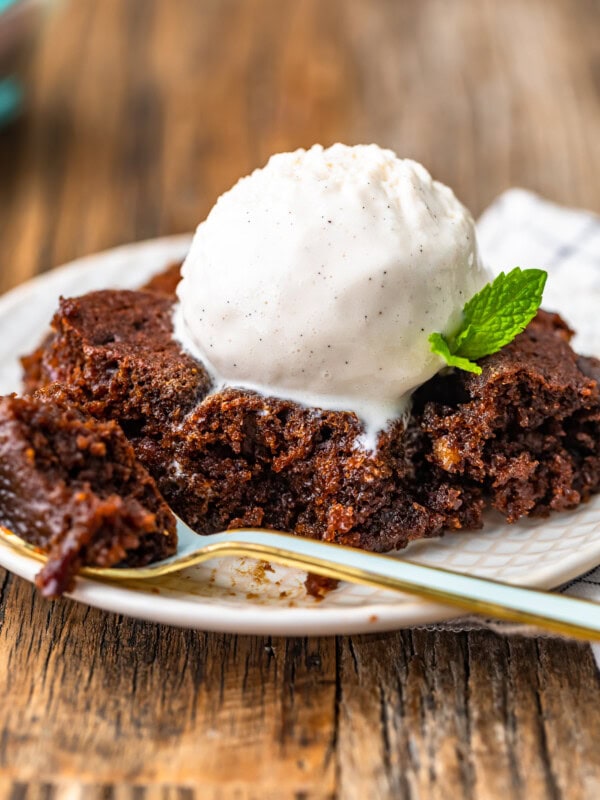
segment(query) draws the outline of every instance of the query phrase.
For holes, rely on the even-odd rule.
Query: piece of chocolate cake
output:
[[[411,539],[440,534],[445,529],[473,528],[479,526],[482,503],[479,490],[440,473],[425,461],[423,448],[427,445],[417,428],[407,429],[399,420],[380,436],[376,453],[361,448],[362,427],[355,414],[306,408],[297,404],[244,391],[228,390],[209,396],[165,437],[165,447],[174,457],[170,470],[162,479],[160,486],[174,508],[196,531],[207,533],[227,527],[259,525],[374,550],[387,550],[405,546]]]
[[[174,262],[163,271],[156,274],[142,287],[141,291],[151,291],[174,298],[175,296],[177,287],[181,278],[181,272],[182,262]]]
[[[24,359],[26,392],[57,383],[68,391],[72,401],[100,419],[116,419],[132,439],[140,436],[160,439],[167,428],[180,423],[209,390],[210,380],[203,367],[183,351],[172,335],[172,298],[153,291],[106,290],[90,293],[80,298],[62,299],[52,323],[53,332],[35,353]]]
[[[600,396],[598,381],[600,361],[577,356],[569,345],[572,333],[558,316],[541,311],[526,330],[500,351],[481,360],[482,374],[476,375],[457,370],[452,375],[438,376],[420,389],[415,399],[415,409],[421,426],[431,441],[430,461],[444,471],[480,485],[490,499],[491,505],[503,513],[510,522],[528,514],[537,515],[573,507],[600,489]]]
[[[46,597],[55,597],[72,588],[74,575],[82,565],[107,567],[123,564],[139,566],[167,557],[176,551],[176,520],[160,494],[154,481],[136,459],[132,447],[116,423],[98,421],[52,397],[21,397],[0,397],[0,524],[49,555],[35,582]]]

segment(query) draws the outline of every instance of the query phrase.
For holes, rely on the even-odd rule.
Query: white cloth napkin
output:
[[[600,217],[590,212],[565,208],[546,201],[530,192],[519,189],[511,189],[500,196],[483,214],[478,223],[478,238],[484,261],[496,272],[519,266],[526,268],[538,267],[547,270],[549,275],[544,294],[543,307],[560,313],[577,333],[574,342],[575,349],[582,353],[600,355],[600,326],[598,322],[598,301],[600,297]]]
[[[573,341],[575,349],[584,354],[600,355],[600,326],[597,321],[600,310],[600,216],[584,211],[565,208],[549,202],[530,192],[520,189],[511,189],[503,194],[483,213],[478,223],[478,237],[483,259],[496,272],[507,271],[516,266],[546,269],[549,274],[543,302],[545,308],[559,312],[577,333]],[[600,566],[565,586],[560,591],[600,603]],[[505,624],[469,618],[447,624],[451,629],[468,629],[483,625],[503,633],[540,634],[527,626]],[[594,655],[600,668],[600,644],[593,646]]]

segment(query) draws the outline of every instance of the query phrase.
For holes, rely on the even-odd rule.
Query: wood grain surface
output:
[[[527,186],[561,202],[600,209],[600,3],[583,0],[452,0],[62,0],[50,19],[32,63],[28,114],[0,137],[0,291],[77,256],[133,240],[192,230],[221,192],[274,151],[315,143],[374,141],[422,161],[478,214],[503,188]],[[457,633],[416,630],[378,636],[326,639],[239,637],[176,630],[96,611],[66,600],[52,604],[40,599],[28,584],[0,570],[0,796],[15,799],[78,797],[121,800],[216,798],[503,798],[600,798],[600,684],[589,647],[560,641],[505,639],[488,632]]]

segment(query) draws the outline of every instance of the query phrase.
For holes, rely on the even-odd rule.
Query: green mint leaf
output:
[[[493,282],[489,283],[466,304],[463,311],[463,321],[460,331],[451,339],[451,353],[470,359],[477,359],[496,352],[514,339],[516,335],[523,331],[536,314],[540,304],[547,276],[546,271],[535,269],[522,270],[517,267],[507,274],[501,272]]]
[[[540,305],[547,276],[546,271],[535,269],[522,270],[517,267],[507,274],[502,273],[469,300],[463,310],[463,318],[460,328],[450,337],[446,338],[440,333],[432,333],[429,338],[432,352],[442,357],[448,365],[479,374],[481,369],[474,361],[498,351],[522,332],[536,314]]]
[[[448,343],[442,334],[438,333],[432,333],[429,337],[429,341],[431,345],[431,351],[442,357],[446,362],[450,366],[456,367],[466,371],[472,372],[479,375],[482,371],[481,367],[468,359],[454,355],[450,350]]]

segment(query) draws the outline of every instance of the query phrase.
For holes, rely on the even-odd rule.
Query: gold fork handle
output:
[[[600,640],[600,604],[563,595],[531,589],[415,563],[394,557],[384,556],[321,542],[307,542],[318,550],[322,547],[331,548],[335,551],[326,559],[320,554],[300,552],[258,543],[225,542],[215,545],[211,557],[226,555],[259,559],[317,574],[321,576],[383,589],[406,592],[424,599],[457,607],[471,613],[534,626],[556,634],[592,641]],[[346,556],[342,563],[340,550]]]
[[[456,607],[471,613],[535,626],[554,633],[587,640],[600,640],[600,604],[548,592],[531,589],[415,563],[400,558],[366,552],[361,550],[271,531],[249,529],[228,531],[206,537],[206,544],[197,551],[178,558],[172,563],[131,570],[109,570],[112,578],[118,571],[124,577],[147,578],[176,571],[216,557],[247,557],[275,563],[338,580],[368,585],[375,588],[406,592],[428,600]],[[102,572],[89,570],[97,575]]]

